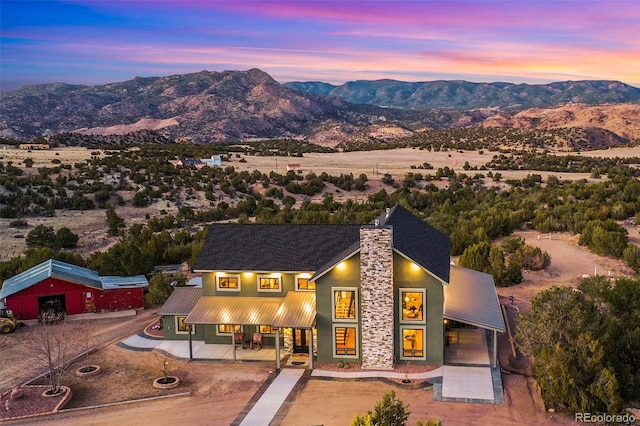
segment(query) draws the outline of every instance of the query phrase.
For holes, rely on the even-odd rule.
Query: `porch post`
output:
[[[495,330],[493,330],[493,354],[492,365],[493,367],[497,367],[497,331]]]
[[[309,340],[309,365],[310,369],[313,369],[314,368],[313,363],[313,349],[314,345],[313,334],[313,329],[311,328],[309,328],[310,339]]]
[[[189,340],[189,359],[192,360],[193,360],[192,341],[192,325],[190,324],[188,324]]]
[[[280,360],[281,362],[280,355],[280,345],[279,341],[280,337],[279,328],[276,328],[275,333],[275,337],[276,357],[276,369],[280,370]]]
[[[232,342],[232,350],[233,360],[235,363],[236,359],[236,353],[235,334],[235,328],[232,324],[231,328],[232,330],[231,336]]]

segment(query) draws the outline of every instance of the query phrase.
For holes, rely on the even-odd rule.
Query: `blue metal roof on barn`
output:
[[[0,299],[10,296],[28,288],[48,278],[54,278],[98,289],[126,288],[147,286],[148,282],[144,276],[128,277],[100,277],[96,271],[86,268],[55,260],[50,259],[4,281],[0,294]]]

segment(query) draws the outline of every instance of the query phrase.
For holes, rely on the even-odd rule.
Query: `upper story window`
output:
[[[280,274],[272,274],[268,275],[258,275],[258,292],[278,292],[282,291],[282,287],[281,278]]]
[[[240,291],[241,287],[240,278],[240,274],[218,274],[216,277],[216,289],[219,291]]]
[[[306,291],[311,290],[315,290],[316,288],[315,282],[311,282],[309,281],[310,277],[310,274],[299,274],[301,275],[296,275],[295,279],[296,281],[296,290]]]
[[[351,288],[332,288],[333,296],[333,319],[339,321],[356,321],[357,319],[358,304],[357,299],[357,289]]]
[[[424,323],[425,319],[426,289],[404,288],[400,288],[400,316],[401,322],[409,323],[410,322],[417,322]]]

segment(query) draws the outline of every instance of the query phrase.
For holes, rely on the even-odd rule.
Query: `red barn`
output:
[[[51,309],[63,312],[67,315],[95,312],[114,311],[132,309],[140,309],[144,307],[144,289],[148,286],[148,282],[144,276],[122,277],[109,276],[101,277],[96,271],[55,260],[48,260],[5,281],[0,291],[0,301],[4,300],[7,308],[13,311],[16,318],[23,320],[39,318],[43,310]]]

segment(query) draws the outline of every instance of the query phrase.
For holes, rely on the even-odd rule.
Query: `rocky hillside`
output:
[[[515,85],[504,83],[480,84],[461,82],[405,83],[388,80],[373,82],[355,82],[336,87],[325,83],[291,83],[283,86],[258,69],[246,71],[203,72],[165,77],[141,78],[99,86],[79,86],[60,83],[28,86],[3,94],[0,104],[0,137],[28,140],[41,136],[65,134],[64,140],[74,140],[68,133],[91,135],[129,135],[126,140],[144,138],[145,131],[153,131],[151,141],[157,139],[203,143],[273,138],[296,138],[334,147],[353,138],[360,143],[388,142],[425,130],[479,126],[533,129],[576,128],[584,129],[579,137],[600,146],[623,143],[640,138],[640,90],[617,82],[572,82],[543,85]],[[371,105],[365,102],[408,106],[421,104],[421,108],[393,108]],[[605,101],[633,103],[590,106],[585,104]],[[534,109],[510,109],[505,107],[534,104]],[[351,93],[349,102],[336,96]],[[557,105],[568,100],[587,103]],[[425,101],[442,107],[426,108]],[[79,143],[90,143],[83,139]]]
[[[253,138],[292,137],[304,134],[316,123],[329,119],[356,124],[367,116],[351,111],[348,103],[338,98],[321,96],[293,91],[273,80],[268,74],[256,69],[246,71],[213,72],[203,71],[198,73],[157,78],[138,78],[128,81],[92,87],[57,84],[26,86],[4,94],[0,108],[0,136],[27,140],[35,136],[71,132],[98,134],[116,133],[123,134],[145,129],[158,130],[173,138],[201,142],[210,142]]]
[[[285,83],[287,87],[303,92],[336,96],[353,103],[405,108],[460,108],[467,109],[497,107],[504,110],[524,109],[534,107],[548,107],[568,103],[578,103],[591,104],[640,102],[640,89],[615,81],[571,81],[537,85],[502,83],[474,83],[462,81],[405,82],[385,79],[372,81],[367,80],[353,81],[337,86],[320,82],[297,82]]]

